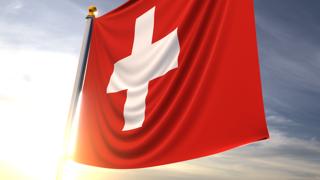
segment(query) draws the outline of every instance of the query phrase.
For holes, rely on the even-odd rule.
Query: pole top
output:
[[[97,14],[98,11],[97,10],[96,6],[89,6],[88,9],[88,14],[87,18],[95,18]]]

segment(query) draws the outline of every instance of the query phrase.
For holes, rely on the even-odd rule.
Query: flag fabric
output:
[[[252,142],[264,139],[269,137],[265,119],[258,60],[254,15],[253,0],[240,1],[236,0],[138,0],[128,2],[107,14],[94,19],[89,56],[82,95],[82,99],[76,149],[74,159],[78,162],[90,165],[109,168],[140,168],[166,164],[210,155]]]

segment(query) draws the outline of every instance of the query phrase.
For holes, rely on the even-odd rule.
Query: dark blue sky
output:
[[[110,177],[121,179],[217,179],[320,179],[320,30],[320,0],[255,0],[255,11],[260,63],[266,113],[271,139],[246,146],[216,155],[166,166],[137,170],[123,170],[119,171],[93,168],[74,164],[70,166],[77,170],[77,179],[84,179],[89,176],[93,179],[104,179]],[[9,137],[18,123],[24,123],[16,142],[17,149],[27,148],[18,141],[36,144],[29,149],[35,156],[55,147],[49,143],[43,146],[44,142],[52,142],[43,129],[44,124],[54,130],[51,119],[45,118],[39,115],[35,117],[31,112],[38,113],[40,108],[43,114],[61,114],[60,119],[66,117],[62,112],[67,111],[77,61],[81,45],[87,11],[87,7],[93,3],[97,6],[101,15],[125,2],[124,0],[93,0],[89,1],[69,0],[9,0],[0,0],[0,57],[0,143],[7,145],[0,148],[0,180],[2,167],[1,160],[6,158],[6,153],[12,151],[5,137]],[[12,118],[15,114],[23,116],[30,123]],[[21,157],[31,157],[31,155],[20,152]],[[32,132],[27,129],[30,125],[34,128]],[[51,154],[43,154],[44,159]],[[39,121],[31,121],[38,117]],[[52,108],[43,108],[47,106]]]
[[[320,43],[320,10],[320,2],[316,0],[303,1],[297,0],[284,1],[270,0],[266,1],[260,0],[255,0],[255,6],[259,51],[265,101],[265,106],[269,114],[275,114],[283,116],[295,123],[295,125],[285,124],[279,127],[295,136],[306,138],[320,138],[320,106],[319,102],[320,98],[320,55],[319,51]]]

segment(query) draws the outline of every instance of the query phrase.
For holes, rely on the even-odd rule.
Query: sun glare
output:
[[[49,52],[41,52],[33,50],[27,51],[6,51],[0,50],[2,57],[0,61],[0,80],[1,84],[0,89],[0,179],[8,179],[12,180],[19,179],[33,179],[46,180],[55,179],[58,160],[62,153],[62,148],[65,124],[67,117],[67,113],[72,90],[74,76],[77,64],[76,57],[72,55]]]

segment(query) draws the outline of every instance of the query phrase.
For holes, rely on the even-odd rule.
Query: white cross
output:
[[[127,98],[124,107],[124,117],[125,123],[122,130],[125,131],[135,129],[141,127],[145,118],[146,97],[148,93],[148,85],[149,81],[164,75],[169,71],[178,67],[178,57],[180,50],[177,32],[177,28],[160,40],[152,44],[152,40],[154,25],[154,18],[155,6],[148,11],[136,19],[134,41],[131,55],[118,61],[114,66],[114,70],[111,76],[107,89],[107,93],[113,93],[124,90],[127,90]]]

